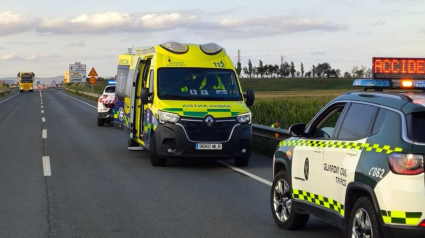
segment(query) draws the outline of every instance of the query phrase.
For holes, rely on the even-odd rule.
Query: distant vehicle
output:
[[[279,143],[273,158],[273,174],[274,178],[271,190],[270,203],[273,217],[277,225],[281,228],[289,230],[301,229],[307,224],[310,215],[316,216],[342,229],[347,237],[369,237],[373,238],[386,237],[425,237],[425,176],[424,172],[425,140],[425,94],[416,90],[425,90],[425,59],[374,59],[374,79],[355,79],[353,86],[362,87],[365,91],[349,92],[336,98],[327,105],[307,124],[295,124],[288,129],[293,137]],[[410,92],[381,92],[386,89],[404,89]],[[374,92],[366,91],[373,88]]]
[[[245,95],[242,91],[234,65],[224,49],[215,43],[211,43],[203,45],[169,42],[151,47],[136,49],[134,54],[121,54],[118,59],[117,84],[117,102],[115,106],[116,116],[113,127],[123,129],[129,137],[128,149],[132,150],[140,148],[149,149],[152,166],[165,166],[168,159],[179,158],[193,158],[234,159],[236,166],[247,166],[252,152],[253,138],[251,120],[251,113],[248,107],[253,105],[255,99],[253,90],[248,90]]]
[[[99,99],[98,101],[97,112],[97,125],[100,126],[104,126],[105,121],[109,123],[114,121],[114,114],[113,112],[115,104],[115,81],[113,81],[113,80],[108,82],[108,86],[105,88],[103,93]]]
[[[18,78],[18,82],[20,90],[20,92],[29,91],[29,92],[33,92],[33,86],[35,74],[32,72],[19,72],[17,76]]]

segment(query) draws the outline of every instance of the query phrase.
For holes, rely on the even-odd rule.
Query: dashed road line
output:
[[[46,121],[45,117],[42,117],[42,122],[46,122]]]
[[[231,165],[223,161],[216,161],[219,163],[235,171],[243,174],[254,179],[267,185],[272,186],[272,182],[269,181],[258,176],[241,169]]]
[[[42,132],[42,137],[43,139],[47,139],[47,129],[43,129]]]
[[[40,107],[43,108],[43,106]]]
[[[41,110],[41,113],[44,113],[44,110]]]
[[[49,156],[43,156],[42,158],[43,164],[43,168],[44,176],[51,176],[51,171],[50,160]]]

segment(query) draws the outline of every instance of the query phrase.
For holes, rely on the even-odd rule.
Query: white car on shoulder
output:
[[[98,101],[97,112],[97,125],[99,126],[103,126],[105,122],[109,122],[107,123],[113,122],[114,117],[113,108],[114,110],[115,100],[115,84],[110,82],[108,82],[108,86],[106,86],[103,93],[99,99]]]

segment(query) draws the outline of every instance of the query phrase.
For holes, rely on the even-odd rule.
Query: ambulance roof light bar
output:
[[[161,44],[160,45],[161,47],[170,52],[177,54],[183,54],[188,52],[189,48],[187,45],[176,42],[169,42]]]

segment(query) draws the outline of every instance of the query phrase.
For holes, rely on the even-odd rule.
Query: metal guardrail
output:
[[[7,95],[11,93],[11,91],[9,88],[8,90],[2,91],[0,91],[0,96],[4,96]]]
[[[96,98],[102,97],[100,96],[102,95],[88,92],[79,91],[72,89],[65,88],[66,91],[70,91],[71,92],[85,95],[93,97],[98,97]]]
[[[284,129],[276,128],[274,128],[267,126],[255,124],[252,124],[253,132],[254,136],[258,136],[261,137],[275,140],[279,141],[290,138],[291,136],[288,130]]]
[[[254,136],[257,136],[274,140],[279,141],[290,138],[291,137],[288,130],[284,129],[276,128],[270,128],[272,127],[256,124],[252,124],[253,132]],[[99,97],[102,95],[86,92],[84,92],[78,91],[78,93],[94,97]],[[77,90],[69,89],[65,88],[65,90],[72,92],[77,93]]]

